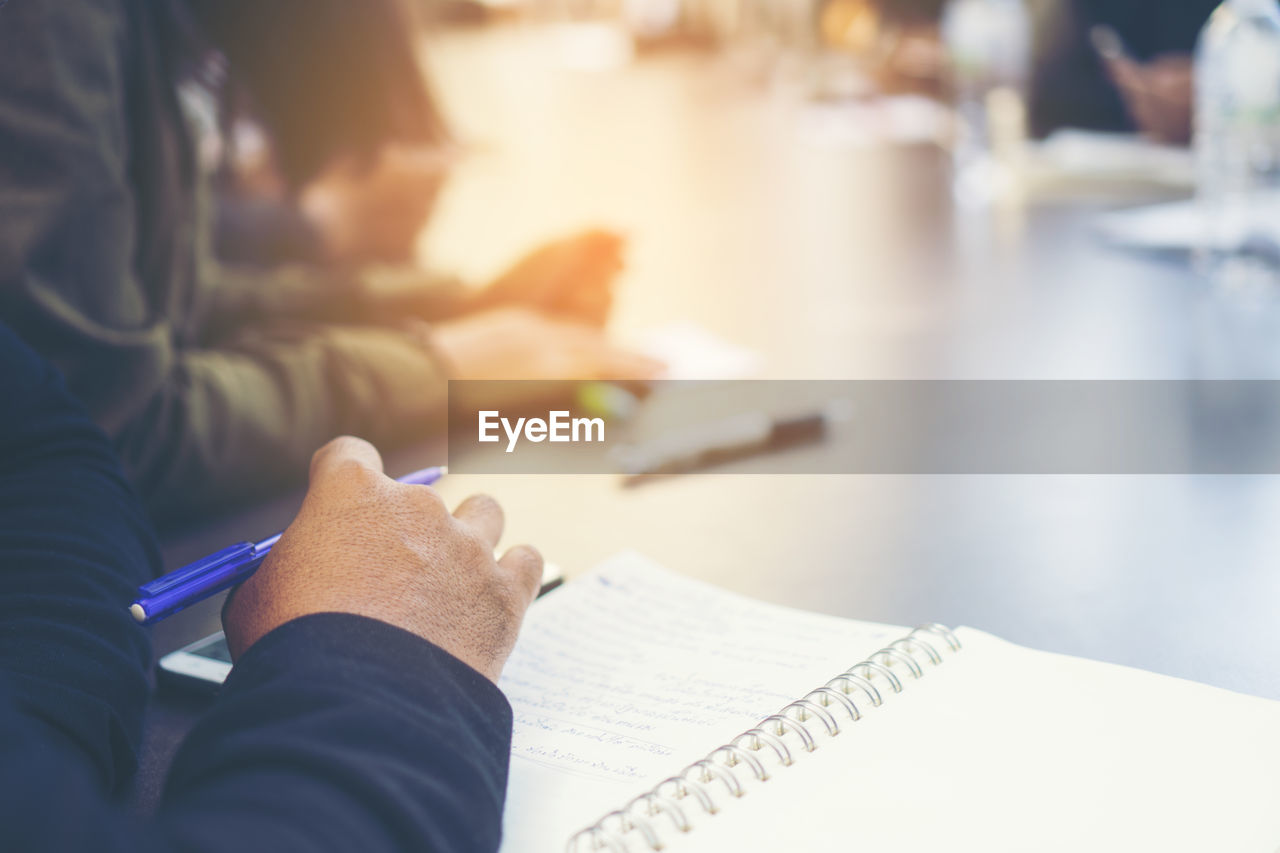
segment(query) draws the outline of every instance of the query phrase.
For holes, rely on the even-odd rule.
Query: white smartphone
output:
[[[218,632],[163,656],[158,663],[158,675],[161,683],[174,687],[208,693],[217,692],[231,671],[232,665],[231,657],[223,632]],[[563,569],[552,563],[545,563],[539,598],[562,584],[564,580]]]
[[[204,692],[216,692],[227,677],[232,667],[231,657],[223,632],[218,632],[162,657],[158,664],[158,676],[161,684]]]

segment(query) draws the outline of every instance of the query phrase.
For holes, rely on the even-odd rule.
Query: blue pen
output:
[[[134,619],[141,624],[153,624],[219,592],[230,588],[250,576],[260,565],[282,534],[277,533],[256,543],[243,542],[230,546],[160,577],[138,588],[137,597],[129,609]],[[402,484],[430,485],[438,481],[447,471],[442,467],[433,467],[414,472],[398,479]]]

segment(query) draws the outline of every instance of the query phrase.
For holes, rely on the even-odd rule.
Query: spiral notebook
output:
[[[878,851],[1280,851],[1280,703],[1122,667],[1029,650],[972,629],[929,625],[913,629],[834,618],[757,602],[675,574],[636,554],[624,553],[535,603],[501,682],[516,714],[503,850],[703,853],[859,849]]]

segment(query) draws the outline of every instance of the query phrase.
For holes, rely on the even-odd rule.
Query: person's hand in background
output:
[[[455,156],[449,152],[432,148],[388,144],[371,163],[348,158],[335,162],[305,187],[300,198],[301,209],[320,232],[325,252],[332,261],[356,263],[372,261],[405,262],[411,260],[418,236],[425,226]]]
[[[222,614],[229,647],[236,658],[273,629],[302,616],[330,612],[352,613],[389,623],[426,639],[496,682],[515,641],[525,610],[538,594],[543,560],[532,546],[515,546],[496,562],[493,555],[504,525],[502,509],[488,496],[473,496],[459,505],[452,515],[431,487],[400,484],[383,474],[381,457],[369,443],[344,436],[329,443],[313,456],[310,487],[299,513],[259,570],[231,594]]]
[[[609,341],[602,330],[586,324],[555,319],[530,309],[506,308],[471,315],[431,326],[427,332],[432,347],[441,354],[452,369],[454,378],[472,380],[652,379],[660,375],[664,365],[652,359],[623,349]]]
[[[473,308],[481,310],[506,306],[528,307],[552,315],[600,326],[605,323],[612,301],[612,285],[623,266],[624,238],[614,233],[602,230],[592,230],[552,242],[532,251],[475,296]]]
[[[1104,66],[1120,93],[1128,111],[1139,130],[1160,142],[1186,144],[1191,140],[1194,84],[1192,59],[1188,54],[1164,54],[1142,64],[1126,57],[1115,57],[1104,60]]]

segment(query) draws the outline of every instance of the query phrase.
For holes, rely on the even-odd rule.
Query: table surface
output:
[[[1216,289],[1183,259],[1130,253],[1103,245],[1090,224],[1101,210],[1159,199],[1165,192],[1039,197],[1012,209],[962,210],[951,202],[946,157],[933,145],[895,146],[813,134],[808,108],[740,65],[707,54],[663,53],[611,73],[582,74],[556,68],[543,33],[514,28],[445,34],[431,45],[431,59],[448,113],[473,152],[457,170],[421,250],[433,262],[482,280],[536,241],[597,223],[616,227],[630,238],[629,266],[619,293],[614,329],[623,339],[674,320],[689,320],[763,355],[766,378],[1272,378],[1280,374],[1280,307],[1270,295]],[[1280,515],[1280,483],[1272,477],[972,476],[724,476],[685,477],[625,491],[610,477],[458,476],[438,486],[450,504],[477,490],[497,495],[508,512],[508,542],[532,541],[573,576],[622,548],[640,550],[680,572],[768,601],[874,622],[966,624],[1038,648],[1121,663],[1280,699],[1274,625],[1280,606],[1280,537],[1272,535],[1270,506]],[[165,554],[170,568],[234,541],[265,535],[286,525],[301,496],[295,493],[168,538]],[[152,712],[137,800],[149,808],[172,753],[202,704],[162,692]],[[157,627],[157,651],[165,652],[217,629],[218,602],[213,600]],[[391,474],[443,461],[443,443],[432,442],[388,456]]]

